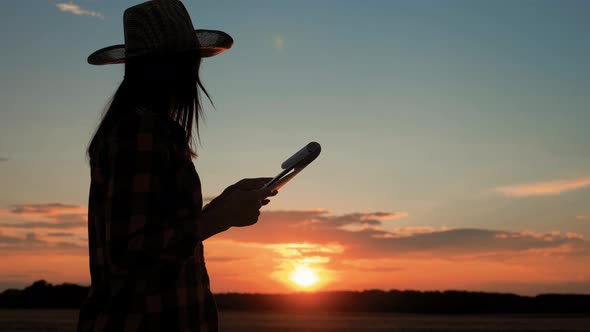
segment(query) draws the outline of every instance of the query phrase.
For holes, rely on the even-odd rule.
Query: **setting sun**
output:
[[[308,287],[312,286],[318,282],[318,277],[315,271],[306,266],[297,266],[289,278],[296,284],[301,287]]]

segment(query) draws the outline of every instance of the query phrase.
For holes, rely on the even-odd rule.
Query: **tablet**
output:
[[[282,171],[262,187],[262,189],[269,188],[273,190],[278,190],[288,182],[318,157],[321,151],[321,147],[319,143],[315,142],[311,142],[298,151],[281,164]]]

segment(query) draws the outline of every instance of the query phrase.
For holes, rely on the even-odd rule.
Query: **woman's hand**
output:
[[[231,190],[241,189],[242,190],[255,190],[260,189],[263,185],[273,179],[269,177],[262,177],[260,178],[249,178],[243,179],[232,185],[224,190],[224,192],[231,188],[230,192],[231,194]],[[278,194],[278,191],[274,190],[275,191],[270,191],[270,193],[265,196],[261,201],[262,206],[266,205],[271,201],[265,197],[274,196]]]
[[[244,179],[228,187],[217,197],[210,202],[204,212],[204,218],[202,226],[202,240],[228,229],[233,226],[238,227],[249,226],[256,223],[260,214],[260,208],[270,202],[268,197],[277,195],[278,191],[269,189],[260,189],[264,184],[273,178],[252,178],[250,179]]]
[[[207,210],[218,204],[218,202],[226,198],[234,191],[238,189],[245,190],[254,190],[259,189],[266,183],[272,179],[268,177],[262,177],[258,178],[249,178],[243,179],[227,187],[220,195],[215,198],[209,203],[207,205]],[[264,205],[268,204],[269,200],[263,200],[265,201]],[[269,196],[276,196],[276,191],[274,194]]]
[[[206,212],[214,216],[218,221],[230,227],[234,226],[238,227],[249,226],[256,223],[260,214],[260,208],[264,205],[271,201],[267,197],[274,195],[270,189],[255,189],[251,190],[235,189],[213,207]]]

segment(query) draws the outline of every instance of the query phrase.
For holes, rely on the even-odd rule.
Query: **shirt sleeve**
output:
[[[185,264],[194,264],[194,250],[199,247],[199,232],[195,213],[188,213],[189,208],[182,209],[183,213],[178,213],[175,198],[170,196],[174,191],[170,190],[175,185],[174,168],[171,155],[171,144],[158,118],[151,114],[141,114],[122,126],[124,129],[110,145],[108,157],[108,181],[105,209],[105,238],[111,274],[127,274],[140,271],[145,272],[168,268],[170,272],[177,271]]]

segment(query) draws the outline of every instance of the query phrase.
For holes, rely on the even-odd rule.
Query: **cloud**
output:
[[[53,253],[70,253],[76,255],[87,253],[87,240],[80,238],[86,233],[87,221],[87,209],[82,206],[58,203],[50,203],[46,204],[24,204],[12,205],[8,209],[0,210],[0,255],[11,255],[15,254],[26,255],[31,253],[45,255]]]
[[[576,217],[576,219],[581,220],[590,220],[590,215],[580,215]]]
[[[86,255],[88,254],[86,243],[81,243],[61,241],[48,241],[39,237],[37,233],[30,232],[23,236],[9,235],[4,235],[0,233],[0,256],[6,256],[14,254],[26,255],[27,254],[42,255],[63,254]]]
[[[14,244],[20,243],[23,240],[20,238],[11,236],[7,236],[0,233],[0,246]]]
[[[46,204],[19,204],[11,205],[11,209],[5,210],[0,210],[0,215],[5,215],[10,214],[17,215],[40,216],[38,215],[47,216],[52,216],[66,213],[70,213],[74,212],[79,213],[83,213],[87,210],[83,206],[71,205],[59,203],[48,203]]]
[[[310,255],[336,256],[340,255],[349,258],[379,258],[406,257],[410,255],[417,257],[456,257],[468,255],[475,255],[491,257],[508,253],[525,252],[531,250],[544,250],[543,254],[556,255],[571,255],[590,254],[590,243],[579,234],[558,232],[540,233],[529,231],[514,232],[499,230],[473,229],[439,229],[429,226],[392,227],[374,219],[367,219],[363,213],[353,213],[342,215],[331,215],[324,212],[302,211],[264,211],[256,227],[233,229],[219,235],[220,238],[243,242],[264,244],[268,248],[285,252],[291,252],[292,256],[305,256],[308,249]],[[341,226],[345,225],[366,223],[370,220],[370,227],[355,229]],[[316,248],[340,248],[322,253]]]
[[[0,162],[8,161],[9,159],[5,157],[0,157]]]
[[[376,216],[394,216],[398,213],[361,213],[333,214],[326,210],[273,210],[263,211],[257,224],[252,227],[234,228],[217,235],[206,243],[208,254],[213,256],[238,255],[245,258],[232,268],[229,264],[214,262],[210,264],[212,275],[222,276],[233,273],[238,267],[254,267],[262,272],[257,274],[222,277],[219,281],[224,291],[243,287],[251,291],[266,291],[274,287],[300,290],[291,280],[292,273],[301,267],[309,268],[322,277],[319,284],[307,290],[324,289],[410,288],[415,289],[481,289],[483,283],[503,282],[523,283],[527,281],[565,283],[584,279],[587,274],[585,266],[590,263],[590,243],[579,234],[559,231],[543,232],[464,228],[452,229],[427,225],[396,225],[397,220],[375,220]]]
[[[208,255],[216,256],[240,254],[245,259],[237,265],[253,267],[263,272],[246,276],[228,276],[219,281],[225,291],[241,287],[254,291],[265,291],[274,287],[301,290],[291,282],[292,272],[302,267],[309,268],[321,276],[320,283],[307,290],[324,289],[410,288],[415,289],[481,289],[483,283],[503,282],[524,283],[531,280],[539,282],[567,283],[587,275],[585,267],[590,263],[590,243],[577,233],[554,231],[550,232],[518,231],[466,228],[452,229],[441,227],[413,225],[398,226],[396,221],[374,220],[376,213],[349,213],[337,216],[325,210],[277,210],[262,212],[257,224],[252,227],[234,228],[217,235],[206,243]],[[213,275],[224,275],[235,272],[229,265],[213,262],[209,265]]]
[[[396,272],[405,270],[405,268],[398,266],[389,266],[389,262],[387,260],[371,259],[357,259],[353,260],[341,260],[337,261],[330,266],[336,268],[341,268],[348,269],[352,268],[356,270],[370,272]]]
[[[66,3],[62,3],[56,3],[55,5],[60,11],[65,12],[71,13],[75,15],[82,16],[88,16],[95,17],[100,19],[104,19],[104,17],[101,13],[94,11],[87,10],[82,8],[78,5],[73,3],[74,2]]]
[[[571,191],[590,186],[590,178],[588,177],[574,179],[532,183],[501,187],[496,188],[495,190],[507,196],[516,197],[536,196],[545,195],[558,195],[564,192]]]
[[[568,238],[575,239],[584,239],[583,235],[582,235],[578,233],[572,232],[568,232],[564,235]]]
[[[70,229],[87,227],[87,209],[82,206],[57,203],[49,203],[47,204],[26,204],[12,205],[10,209],[0,210],[0,217],[5,216],[9,216],[14,218],[21,219],[17,221],[0,221],[0,227],[14,229],[28,229],[32,231],[39,229]],[[22,220],[24,218],[39,218],[43,220]]]
[[[273,250],[278,253],[283,257],[289,257],[287,258],[298,257],[302,257],[306,255],[314,255],[339,254],[343,252],[343,246],[335,243],[321,244],[323,245],[308,243],[286,243],[282,244],[270,244],[265,246],[265,247]]]
[[[71,237],[75,235],[76,234],[71,233],[61,232],[56,232],[54,233],[48,233],[47,236],[52,237]]]
[[[407,212],[375,212],[373,213],[367,213],[361,214],[359,215],[362,220],[372,220],[370,219],[379,220],[388,220],[396,218],[405,217],[409,215]]]
[[[22,247],[33,246],[44,242],[38,239],[35,233],[27,233],[24,237],[8,236],[0,235],[0,247],[5,248],[12,246],[25,245]]]
[[[350,213],[339,216],[333,216],[329,217],[331,225],[344,226],[360,225],[375,226],[379,226],[383,224],[382,221],[387,220],[409,216],[407,212],[395,212],[387,213],[383,212],[363,213],[358,212],[356,213]],[[325,214],[329,211],[323,210],[319,210],[320,214]],[[318,219],[311,218],[310,221],[318,221]],[[304,211],[313,213],[316,211]]]
[[[84,227],[87,225],[86,221],[81,219],[82,220],[70,222],[8,222],[0,222],[0,227],[7,228],[33,229],[68,229]]]
[[[416,225],[395,225],[397,218],[408,216],[407,212],[355,212],[343,214],[333,214],[324,209],[280,210],[263,211],[255,227],[235,228],[220,234],[215,238],[255,244],[260,248],[273,251],[283,257],[346,257],[350,259],[371,259],[387,257],[419,256],[430,255],[442,257],[473,256],[500,257],[506,253],[525,252],[553,255],[577,255],[590,253],[590,244],[581,234],[557,231],[540,233],[526,230],[512,231],[462,228],[458,229]],[[37,239],[37,245],[48,243],[55,247],[67,248],[69,243],[86,246],[86,242],[80,238],[85,232],[86,222],[86,207],[59,203],[14,205],[6,210],[0,210],[0,216],[37,217],[43,220],[0,221],[0,229],[6,230],[0,242],[26,245]],[[234,255],[218,254],[216,260],[221,262]],[[29,232],[28,238],[22,239],[23,231]],[[62,240],[72,240],[57,245]]]

